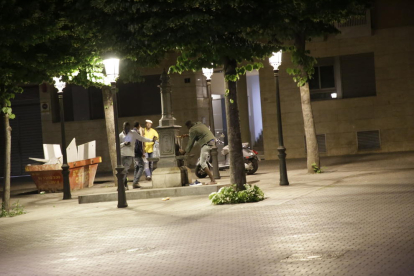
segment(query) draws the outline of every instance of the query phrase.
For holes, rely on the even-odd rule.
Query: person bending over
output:
[[[194,123],[187,121],[186,125],[189,130],[189,134],[183,136],[189,137],[189,141],[185,150],[180,149],[181,154],[189,153],[192,149],[196,141],[201,146],[200,157],[200,165],[202,169],[206,172],[210,179],[210,184],[217,184],[207,164],[208,158],[210,154],[211,149],[215,144],[215,138],[213,134],[206,125],[200,122]]]

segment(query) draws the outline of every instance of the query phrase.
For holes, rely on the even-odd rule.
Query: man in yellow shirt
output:
[[[151,140],[154,136],[158,139],[159,137],[158,132],[154,129],[152,127],[153,122],[150,120],[146,120],[146,123],[144,131],[144,137],[152,137]],[[145,154],[147,158],[152,158],[153,156],[153,150],[154,142],[146,142],[144,148]],[[145,165],[145,172],[146,178],[147,180],[151,180],[152,176],[152,172],[153,164],[147,160],[146,164]]]

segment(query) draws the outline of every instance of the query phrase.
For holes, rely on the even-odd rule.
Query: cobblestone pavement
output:
[[[205,196],[173,198],[169,201],[154,199],[128,201],[129,208],[117,209],[114,202],[78,205],[76,199],[62,202],[60,194],[33,195],[20,197],[28,213],[17,217],[0,219],[0,275],[376,275],[414,275],[414,153],[376,155],[336,158],[325,158],[326,172],[319,175],[307,175],[304,170],[305,162],[288,160],[290,187],[278,186],[277,162],[262,162],[257,175],[248,177],[248,181],[255,181],[264,191],[267,199],[259,203],[219,206],[212,206]]]

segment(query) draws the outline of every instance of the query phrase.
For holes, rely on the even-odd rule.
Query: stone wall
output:
[[[312,102],[317,134],[326,134],[326,142],[327,152],[320,155],[343,155],[364,153],[368,151],[358,151],[356,131],[380,130],[381,148],[373,152],[410,151],[414,150],[414,77],[414,27],[400,27],[376,30],[372,36],[356,38],[342,39],[330,37],[325,41],[309,43],[308,48],[313,56],[320,58],[374,52],[374,57],[376,81],[376,96],[360,98],[338,99]],[[305,151],[303,121],[301,110],[299,89],[285,70],[292,65],[288,54],[283,54],[283,63],[280,69],[280,82],[281,104],[284,138],[288,158],[306,157]],[[260,70],[260,83],[262,103],[265,157],[270,160],[277,159],[277,136],[275,90],[275,82],[271,66],[265,61],[265,68]]]

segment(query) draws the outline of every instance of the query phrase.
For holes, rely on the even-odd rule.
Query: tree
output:
[[[371,0],[343,0],[339,1],[333,0],[287,0],[284,6],[284,10],[281,14],[285,19],[281,26],[280,21],[273,21],[271,15],[264,13],[261,21],[270,23],[260,27],[268,38],[283,39],[285,50],[290,52],[295,68],[290,68],[287,70],[289,74],[293,75],[293,79],[300,88],[302,110],[307,149],[307,165],[308,173],[315,173],[312,164],[316,164],[320,168],[320,161],[317,142],[308,82],[312,77],[314,73],[314,67],[316,60],[306,48],[306,42],[311,41],[313,37],[325,36],[329,34],[336,34],[340,32],[335,28],[334,23],[346,21],[353,16],[365,15],[366,10],[370,7]]]
[[[9,119],[14,119],[11,104],[16,93],[22,93],[20,85],[30,83],[40,83],[47,81],[51,83],[52,77],[63,75],[68,79],[72,78],[72,73],[80,69],[86,72],[95,72],[99,66],[99,60],[95,52],[91,51],[94,47],[87,38],[78,34],[74,28],[70,27],[61,14],[61,1],[44,0],[23,2],[11,1],[0,1],[0,101],[5,123],[6,140],[5,147],[5,168],[3,194],[3,208],[8,212],[10,207],[10,167],[11,129],[9,125]],[[88,74],[80,74],[79,80]]]

